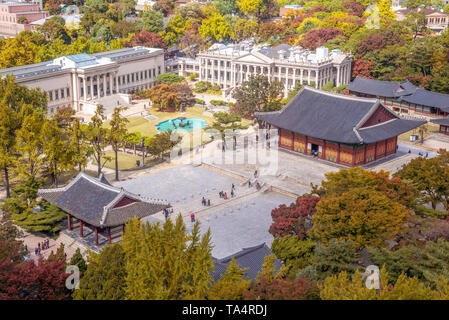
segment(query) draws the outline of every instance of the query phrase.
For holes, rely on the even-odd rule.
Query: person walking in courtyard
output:
[[[231,190],[235,190],[235,186],[232,182]]]
[[[228,199],[227,194],[225,191],[224,195],[224,199],[227,200]]]
[[[206,204],[206,200],[203,195],[202,200],[202,205],[205,206]]]
[[[256,169],[254,173],[254,178],[257,178],[258,172]]]
[[[250,179],[248,182],[248,188],[251,188],[252,186]]]
[[[207,206],[208,206],[212,205],[210,203],[210,199],[208,199],[207,202]]]
[[[195,216],[193,212],[190,217],[191,217],[191,222],[194,223],[195,221]]]
[[[231,197],[234,197],[234,189],[231,189]]]

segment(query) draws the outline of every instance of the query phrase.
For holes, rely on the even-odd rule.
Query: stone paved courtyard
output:
[[[246,247],[258,245],[264,242],[270,247],[273,240],[273,236],[268,231],[272,222],[271,215],[271,210],[282,204],[290,204],[295,199],[273,192],[263,193],[253,196],[249,196],[218,210],[211,210],[207,216],[199,217],[201,233],[205,233],[210,227],[212,239],[214,246],[212,254],[215,258],[223,258],[232,254]],[[188,227],[190,230],[192,223],[188,222]]]

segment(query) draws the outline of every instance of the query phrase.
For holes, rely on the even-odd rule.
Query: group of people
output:
[[[171,208],[164,208],[163,212],[164,214],[165,219],[167,219],[170,214],[173,213],[173,208],[169,207]]]
[[[219,197],[225,199],[225,200],[229,199],[227,192],[221,191],[219,193]],[[231,190],[230,194],[231,198],[235,196],[235,186],[232,182],[231,189]]]
[[[205,206],[210,206],[211,204],[210,199],[205,199],[204,195],[202,198],[202,205]]]
[[[50,243],[49,239],[47,239],[43,241],[38,243],[38,247],[35,248],[35,254],[38,255],[40,254],[41,250],[49,249],[50,247]]]

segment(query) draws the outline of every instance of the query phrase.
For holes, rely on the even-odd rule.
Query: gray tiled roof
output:
[[[336,94],[318,90],[305,86],[282,110],[275,112],[261,112],[255,113],[255,117],[283,129],[314,138],[343,143],[352,144],[371,143],[393,137],[410,130],[422,124],[422,121],[400,119],[398,116],[394,115],[395,119],[379,124],[364,128],[360,128],[369,115],[378,107],[385,108],[378,100]]]
[[[219,280],[226,270],[231,261],[232,258],[234,258],[238,266],[243,269],[248,268],[245,272],[245,275],[250,279],[255,280],[258,274],[262,269],[265,257],[271,255],[272,253],[265,243],[256,246],[243,249],[237,253],[221,259],[214,259],[215,265],[215,269],[213,274],[214,282]],[[275,264],[277,271],[281,266],[281,262],[276,259]]]
[[[380,97],[388,97],[393,98],[411,94],[418,88],[407,80],[400,82],[394,82],[377,80],[365,78],[357,76],[351,83],[347,85],[349,90],[355,92],[360,93],[367,94]]]
[[[431,122],[436,124],[449,126],[449,117],[445,117],[447,118],[436,119],[430,120]]]
[[[91,177],[81,172],[73,181],[63,188],[51,189],[39,189],[38,194],[43,198],[76,218],[94,226],[101,227],[116,226],[124,224],[130,218],[136,217],[141,218],[158,212],[169,206],[168,204],[145,201],[138,196],[127,192],[122,189],[111,186],[109,182],[102,176],[98,178]],[[114,205],[120,201],[124,197],[130,198],[137,202],[114,208]]]
[[[440,93],[434,92],[429,91],[422,88],[418,88],[413,94],[406,96],[401,97],[401,100],[411,103],[438,108],[446,112],[449,112],[449,95]]]

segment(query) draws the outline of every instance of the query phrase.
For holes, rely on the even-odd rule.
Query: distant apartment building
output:
[[[290,13],[294,14],[295,12],[296,11],[302,8],[302,6],[298,5],[286,5],[280,8],[279,7],[280,12],[279,16],[282,17],[283,17]]]
[[[396,16],[396,20],[401,21],[405,19],[408,13],[413,12],[424,12],[426,19],[426,26],[431,30],[437,34],[439,34],[447,28],[449,24],[449,14],[442,11],[437,10],[430,8],[418,8],[414,9],[404,9],[395,11]]]
[[[139,12],[140,11],[151,10],[151,9],[156,2],[157,1],[149,0],[137,0],[136,3],[135,10]]]
[[[83,15],[81,14],[63,14],[65,15],[60,15],[58,16],[63,18],[65,22],[65,27],[68,29],[78,29]],[[29,29],[35,31],[39,27],[43,25],[46,21],[56,16],[48,16],[48,17],[41,19],[35,21],[30,23],[31,28]]]
[[[253,45],[249,43],[231,44],[226,45],[217,43],[213,45],[207,50],[199,53],[195,60],[182,58],[166,62],[167,72],[174,72],[187,77],[191,73],[198,73],[200,81],[207,81],[220,86],[225,92],[229,92],[253,75],[262,74],[268,77],[270,81],[276,80],[283,83],[285,96],[298,83],[310,85],[315,84],[315,88],[321,88],[325,83],[332,82],[336,87],[350,82],[352,56],[343,53],[339,50],[333,50],[329,52],[326,47],[318,47],[315,52],[299,47],[294,47],[284,44],[273,47],[266,45]]]
[[[134,47],[93,54],[84,53],[57,58],[51,61],[5,69],[0,70],[0,76],[11,74],[16,78],[16,82],[31,88],[39,88],[48,94],[48,115],[54,114],[58,108],[70,107],[77,111],[81,111],[85,113],[91,113],[99,103],[107,108],[117,106],[117,101],[120,101],[120,95],[124,96],[134,91],[149,88],[155,85],[156,77],[164,72],[164,50],[155,48]]]
[[[38,3],[14,2],[4,2],[0,4],[0,35],[8,37],[13,37],[17,36],[21,32],[27,30],[32,30],[32,26],[28,23],[41,19],[48,17],[48,12],[41,10]],[[24,21],[20,21],[23,19]]]

